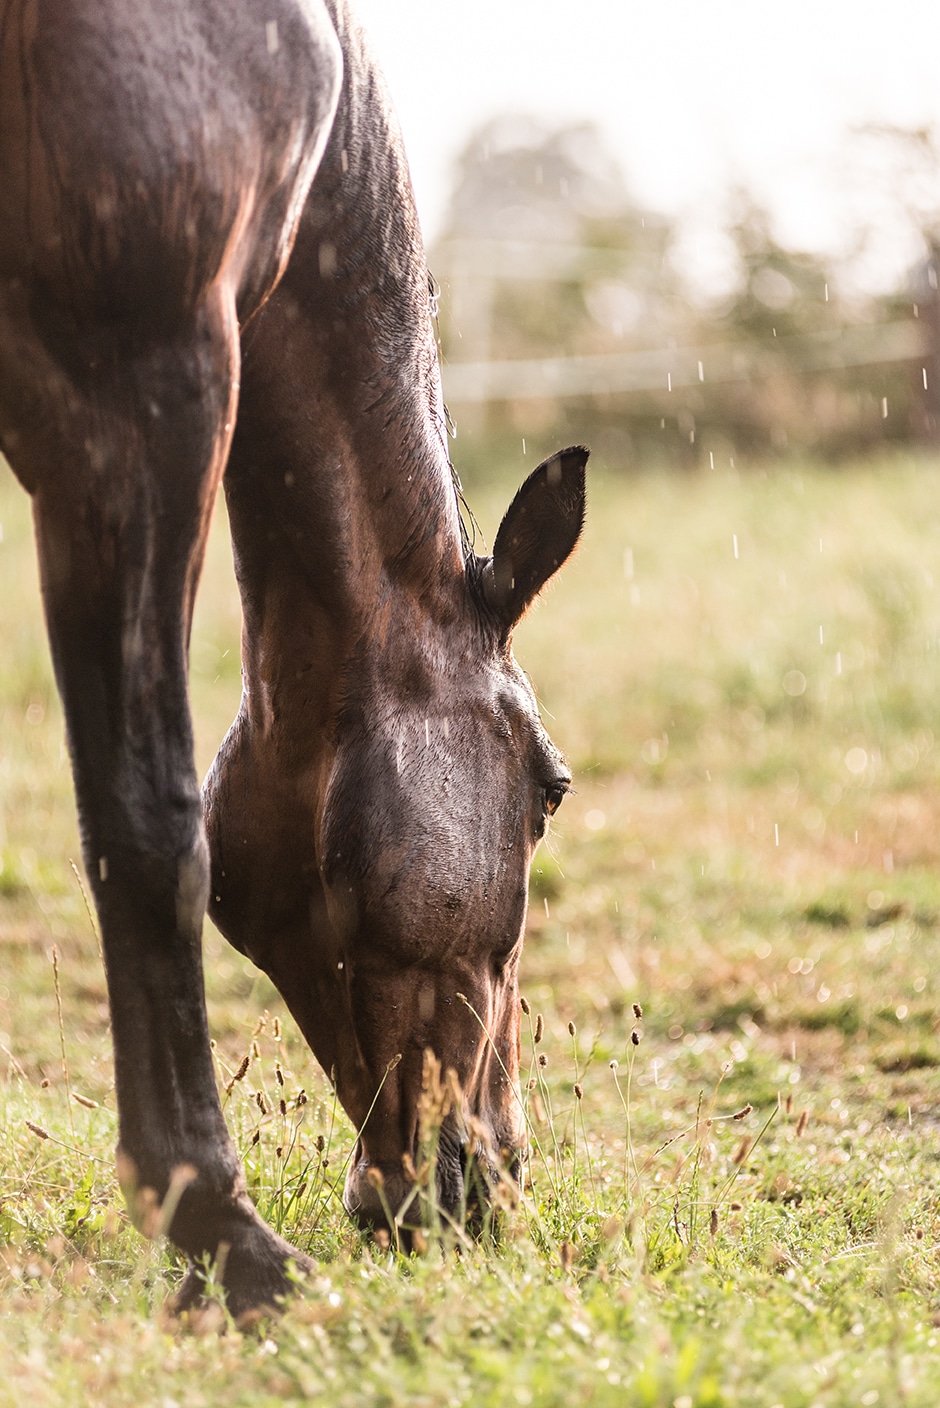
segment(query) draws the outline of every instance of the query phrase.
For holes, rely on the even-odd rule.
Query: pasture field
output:
[[[278,1324],[217,1335],[219,1316],[180,1328],[161,1309],[181,1270],[165,1246],[145,1244],[128,1225],[112,1171],[115,1122],[105,990],[96,939],[71,862],[78,854],[71,786],[41,620],[26,498],[0,469],[0,1405],[269,1405],[313,1400],[346,1405],[623,1405],[651,1408],[937,1407],[940,1397],[940,1024],[936,1008],[940,929],[940,462],[900,458],[836,471],[810,466],[652,478],[594,473],[584,546],[517,635],[517,652],[537,683],[550,729],[573,763],[577,782],[535,864],[522,986],[529,1005],[523,1092],[533,1149],[523,1201],[502,1210],[498,1235],[471,1242],[445,1230],[409,1259],[366,1241],[349,1226],[338,1197],[353,1135],[270,985],[206,926],[207,985],[221,1084],[251,1055],[249,1071],[224,1097],[260,1208],[320,1263],[309,1289]],[[205,768],[238,703],[238,617],[222,515],[218,515],[193,638],[192,672],[200,767]],[[490,542],[513,485],[467,489]]]

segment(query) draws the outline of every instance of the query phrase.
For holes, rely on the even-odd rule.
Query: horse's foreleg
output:
[[[271,1302],[289,1288],[289,1260],[304,1260],[264,1225],[245,1194],[242,1171],[220,1109],[207,1028],[203,988],[201,934],[208,884],[208,864],[187,697],[187,654],[192,605],[216,487],[224,464],[235,409],[238,342],[233,309],[220,293],[206,300],[188,326],[169,334],[72,340],[68,366],[24,332],[20,335],[21,366],[34,369],[24,397],[29,410],[11,439],[11,461],[32,492],[44,598],[55,670],[65,709],[86,864],[101,922],[113,1029],[122,1175],[132,1213],[144,1231],[164,1230],[192,1258],[217,1258],[233,1312]],[[199,1293],[195,1272],[183,1295]]]

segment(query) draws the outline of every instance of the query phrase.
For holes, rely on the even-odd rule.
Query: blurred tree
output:
[[[569,356],[636,340],[646,346],[675,320],[676,290],[667,258],[673,232],[669,220],[640,208],[631,197],[618,166],[593,126],[586,124],[549,131],[531,118],[499,117],[473,135],[458,160],[444,231],[431,253],[432,266],[443,287],[441,333],[444,355],[461,361],[540,356]]]
[[[729,227],[736,253],[739,272],[737,288],[726,304],[723,321],[736,335],[770,342],[831,329],[833,308],[828,307],[833,274],[822,257],[785,248],[775,237],[767,211],[745,190],[738,189],[733,195],[733,212]]]

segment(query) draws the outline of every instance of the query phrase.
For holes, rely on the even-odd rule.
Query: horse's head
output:
[[[542,586],[571,554],[583,526],[585,450],[569,449],[545,462],[527,480],[502,521],[491,558],[470,557],[458,607],[448,619],[428,620],[400,603],[392,608],[378,646],[373,638],[347,673],[336,751],[319,813],[317,847],[335,970],[345,997],[322,1021],[335,1027],[331,1043],[339,1096],[361,1132],[346,1186],[346,1205],[363,1223],[381,1223],[408,1203],[413,1191],[412,1163],[420,1163],[421,1109],[435,1098],[428,1088],[428,1051],[452,1077],[438,1148],[438,1197],[445,1211],[458,1214],[477,1193],[466,1184],[467,1168],[475,1168],[484,1194],[498,1164],[514,1169],[524,1142],[519,1095],[519,1001],[517,978],[532,855],[570,784],[569,770],[540,722],[536,697],[509,648],[512,629]]]

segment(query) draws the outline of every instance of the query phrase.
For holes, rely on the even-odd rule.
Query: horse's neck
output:
[[[388,634],[390,613],[423,611],[447,619],[464,576],[460,521],[448,455],[425,260],[400,138],[379,77],[341,11],[337,20],[346,60],[343,92],[331,139],[299,225],[294,251],[281,285],[246,331],[242,410],[228,480],[234,544],[246,619],[245,674],[249,690],[289,692],[289,679],[315,673],[324,683],[371,631]]]

